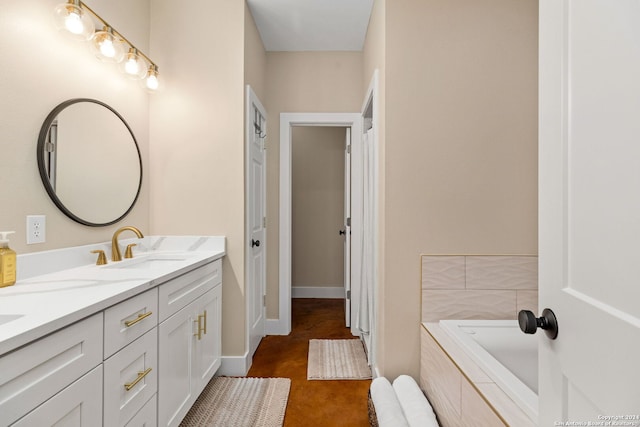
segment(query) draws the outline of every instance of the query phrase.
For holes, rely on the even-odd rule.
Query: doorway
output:
[[[361,187],[361,172],[362,168],[360,150],[361,150],[362,118],[361,113],[282,113],[280,119],[280,185],[279,270],[280,274],[279,283],[279,319],[270,329],[270,333],[287,335],[291,330],[292,261],[292,136],[294,127],[307,126],[322,126],[350,128],[353,136],[351,152],[353,156],[351,163],[353,180],[352,187],[357,188]],[[354,268],[354,264],[360,261],[362,209],[356,209],[355,206],[362,206],[361,194],[356,191],[351,194],[352,207],[351,226],[351,236],[353,244],[351,248],[351,274],[352,282],[351,291],[350,324],[352,334],[358,336],[360,332],[356,329],[354,316],[358,311],[359,291],[358,280],[353,276],[359,273],[360,268]]]

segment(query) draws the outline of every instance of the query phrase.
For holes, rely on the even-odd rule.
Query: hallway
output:
[[[346,426],[351,427],[368,426],[367,397],[370,380],[333,380],[307,381],[307,370],[308,344],[310,339],[343,339],[354,338],[344,324],[344,299],[292,299],[292,332],[287,336],[268,336],[263,339],[256,352],[248,376],[261,377],[284,377],[292,380],[290,393],[284,423],[284,427],[311,426]]]

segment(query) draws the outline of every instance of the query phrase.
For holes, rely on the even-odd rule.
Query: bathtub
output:
[[[440,320],[440,326],[489,377],[533,420],[538,420],[538,336],[525,334],[520,330],[516,320]]]

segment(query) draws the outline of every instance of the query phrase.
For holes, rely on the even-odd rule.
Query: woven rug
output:
[[[215,377],[205,388],[180,425],[182,427],[277,427],[282,427],[290,388],[291,380],[285,378]]]
[[[324,340],[311,339],[309,343],[308,370],[307,375],[308,380],[350,380],[371,379],[371,370],[368,365],[362,342],[358,339]]]

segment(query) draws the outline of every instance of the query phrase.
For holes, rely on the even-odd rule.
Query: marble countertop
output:
[[[106,243],[42,252],[18,256],[18,280],[14,286],[0,288],[0,356],[30,342],[163,283],[188,271],[225,256],[225,238],[217,236],[150,236],[143,239],[129,239],[120,241],[121,247],[129,243],[137,243],[138,247],[134,249],[134,258],[99,266],[95,265],[96,255],[89,252],[95,249],[104,249],[109,258],[111,243]]]

